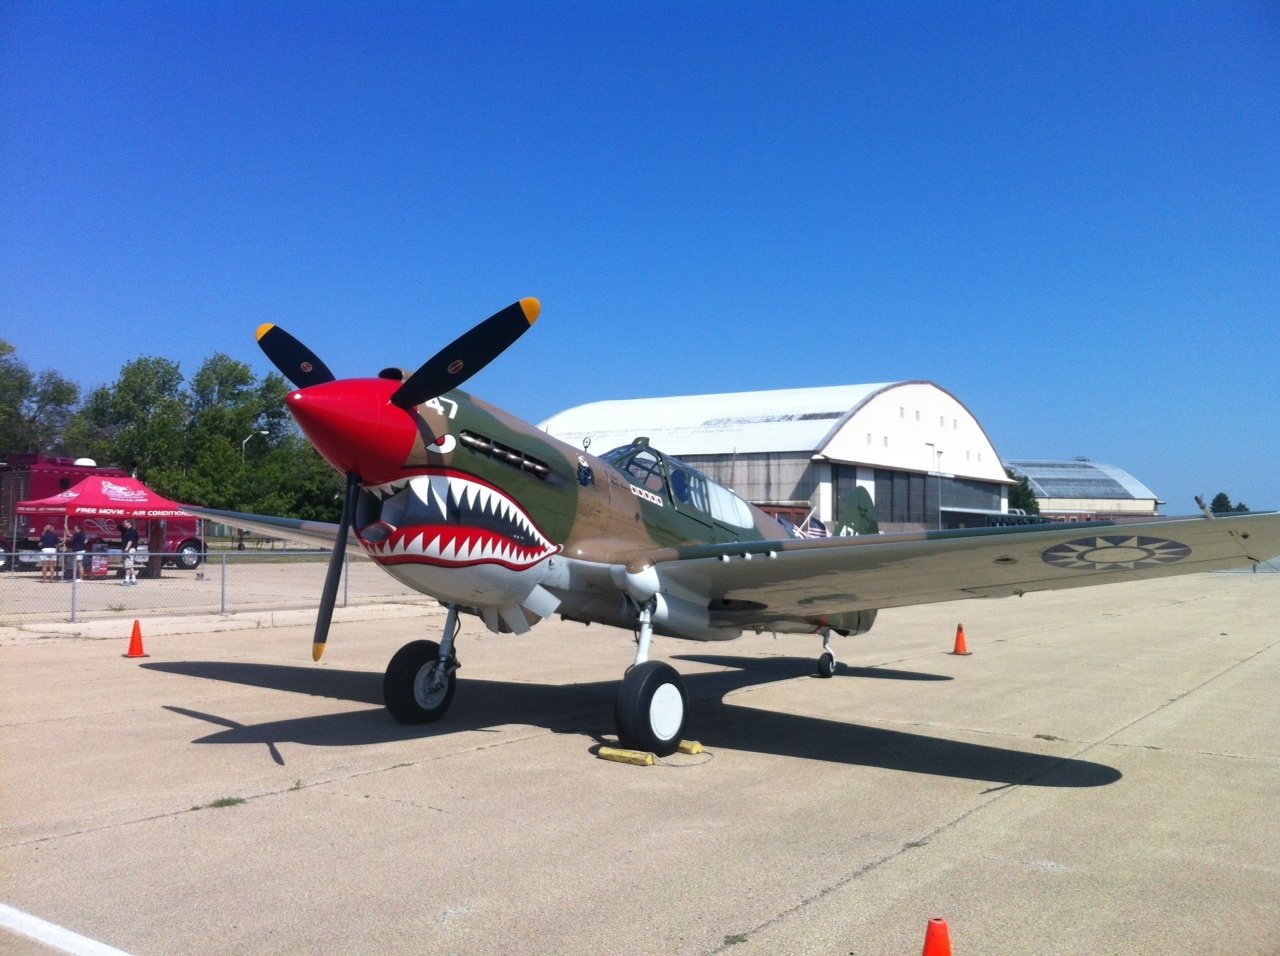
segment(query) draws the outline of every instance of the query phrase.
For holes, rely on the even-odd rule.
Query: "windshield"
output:
[[[647,439],[638,439],[632,444],[613,449],[601,457],[628,477],[634,484],[668,497],[681,509],[699,512],[725,524],[743,528],[754,526],[754,520],[749,506],[735,494],[679,460],[662,454],[648,445]]]

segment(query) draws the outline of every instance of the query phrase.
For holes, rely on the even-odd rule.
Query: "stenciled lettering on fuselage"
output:
[[[647,501],[660,507],[664,507],[664,503],[660,496],[654,493],[633,484],[628,483],[628,487],[633,495]]]

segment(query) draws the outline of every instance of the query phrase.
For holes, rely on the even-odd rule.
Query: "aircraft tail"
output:
[[[839,510],[840,518],[836,526],[835,536],[845,536],[875,534],[880,533],[874,505],[868,491],[860,486],[855,486],[849,494],[841,500]]]

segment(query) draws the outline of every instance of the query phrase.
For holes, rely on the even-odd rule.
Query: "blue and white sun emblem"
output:
[[[1056,545],[1042,552],[1043,561],[1053,566],[1071,570],[1107,571],[1114,570],[1129,570],[1162,566],[1182,560],[1191,554],[1191,548],[1181,543],[1156,537],[1123,535],[1106,535],[1086,537]]]

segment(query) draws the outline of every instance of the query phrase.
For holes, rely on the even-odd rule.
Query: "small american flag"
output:
[[[830,533],[825,524],[819,519],[811,516],[801,528],[804,537],[809,538],[822,538],[829,537]]]

